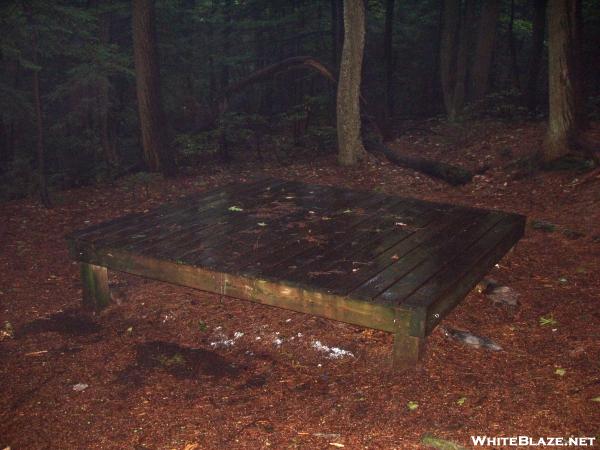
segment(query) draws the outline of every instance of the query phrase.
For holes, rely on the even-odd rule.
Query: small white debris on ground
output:
[[[321,342],[317,340],[312,342],[312,347],[319,351],[327,353],[327,357],[331,359],[336,359],[348,356],[350,357],[354,357],[354,354],[352,352],[336,347],[329,347],[321,343]]]
[[[229,339],[226,335],[221,332],[220,331],[217,335],[218,340],[210,343],[211,347],[215,348],[226,347],[230,347],[234,345],[236,340],[244,336],[244,333],[235,331],[232,339]],[[221,326],[214,329],[217,330],[221,330]]]
[[[78,383],[74,385],[73,385],[72,389],[75,391],[79,392],[83,391],[89,387],[87,384],[83,383]]]
[[[277,337],[273,339],[273,344],[277,346],[280,346],[283,342],[284,341],[280,338]]]

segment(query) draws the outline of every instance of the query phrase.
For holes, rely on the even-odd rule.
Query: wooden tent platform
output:
[[[523,235],[525,216],[422,201],[375,193],[270,179],[247,184],[236,184],[192,196],[144,213],[133,214],[83,229],[67,236],[73,257],[80,262],[84,287],[84,303],[97,308],[105,306],[109,300],[107,269],[124,272],[394,333],[395,337],[393,360],[396,367],[412,366],[417,362],[425,338],[444,317]]]

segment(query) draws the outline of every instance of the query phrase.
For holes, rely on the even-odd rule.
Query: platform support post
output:
[[[420,310],[411,311],[407,310],[397,309],[395,316],[395,327],[392,357],[392,370],[396,372],[403,371],[413,368],[417,365],[423,352],[425,339],[424,332],[424,316]]]
[[[110,303],[110,293],[108,283],[108,272],[106,267],[98,266],[86,263],[80,263],[81,269],[81,277],[83,285],[83,306],[90,309],[99,310],[105,308]]]

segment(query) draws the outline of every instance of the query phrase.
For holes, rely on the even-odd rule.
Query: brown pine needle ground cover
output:
[[[288,166],[256,163],[224,169],[207,168],[196,175],[170,180],[151,180],[147,189],[126,182],[62,192],[55,208],[45,211],[36,201],[24,200],[1,205],[0,252],[0,405],[0,449],[110,449],[329,448],[422,448],[421,439],[428,432],[425,442],[447,439],[470,449],[470,436],[599,436],[600,425],[600,180],[577,184],[582,175],[573,171],[521,173],[508,163],[538,149],[544,128],[538,124],[505,124],[488,122],[460,128],[424,123],[414,133],[409,130],[390,145],[397,149],[475,168],[485,165],[491,167],[468,185],[456,189],[416,173],[373,159],[359,168],[345,169],[336,166],[334,157],[312,157]],[[116,303],[97,316],[80,309],[81,288],[77,265],[70,260],[63,236],[73,230],[133,211],[142,211],[186,194],[261,175],[382,191],[387,193],[517,212],[529,216],[526,236],[489,276],[519,293],[517,308],[495,303],[475,290],[442,324],[492,339],[505,350],[498,352],[476,349],[445,337],[439,328],[430,336],[422,364],[415,371],[399,375],[388,374],[391,335],[295,313],[125,275],[112,275]],[[534,226],[543,220],[553,226]]]

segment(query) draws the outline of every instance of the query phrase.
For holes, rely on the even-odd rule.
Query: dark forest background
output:
[[[257,70],[291,57],[311,55],[337,74],[343,40],[342,0],[156,0],[156,26],[166,139],[181,172],[209,162],[278,160],[284,162],[301,156],[336,151],[335,110],[335,86],[318,72],[307,70],[280,71],[231,95],[225,113],[220,106],[224,91]],[[48,185],[53,190],[79,185],[107,181],[126,174],[146,172],[137,108],[130,1],[57,1],[3,2],[0,12],[0,192],[3,200],[36,193],[40,189],[36,170],[43,165]],[[440,72],[444,3],[439,0],[370,0],[366,2],[366,39],[363,69],[362,92],[370,113],[386,137],[391,137],[400,121],[439,117],[460,123],[487,118],[513,121],[545,120],[548,109],[548,77],[545,0],[458,1],[461,39],[465,40],[464,100],[454,112],[445,107]],[[600,1],[588,0],[581,2],[581,49],[579,57],[589,119],[597,118],[600,111]],[[491,40],[491,66],[482,83],[477,61],[480,43]],[[44,157],[39,159],[40,132]]]

